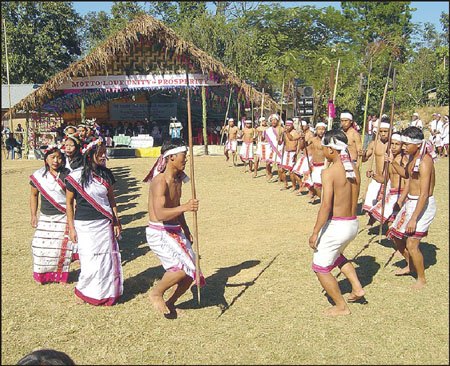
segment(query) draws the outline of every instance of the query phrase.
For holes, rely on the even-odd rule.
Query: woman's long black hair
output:
[[[110,172],[108,168],[96,164],[95,168],[93,168],[94,163],[93,162],[93,158],[96,153],[101,146],[106,146],[103,141],[100,145],[94,145],[94,147],[83,155],[83,167],[80,181],[82,186],[84,187],[90,184],[92,179],[92,174],[95,174],[102,178],[110,184],[112,183]]]
[[[44,158],[45,170],[42,176],[44,177],[47,173],[49,170],[49,165],[48,165],[46,160],[49,155],[57,151],[60,153],[62,159],[62,163],[60,167],[58,168],[57,172],[60,173],[64,170],[65,170],[66,159],[65,156],[62,151],[58,148],[53,148],[44,153]]]
[[[75,169],[82,166],[83,164],[83,157],[81,153],[81,144],[78,136],[76,135],[67,135],[65,139],[65,140],[69,139],[73,142],[75,147],[75,151],[71,161],[70,163],[71,169]]]

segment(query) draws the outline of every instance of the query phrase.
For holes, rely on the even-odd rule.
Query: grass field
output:
[[[197,192],[200,203],[198,217],[201,266],[208,285],[202,290],[202,302],[199,307],[190,291],[179,300],[184,315],[175,320],[167,320],[154,312],[148,300],[149,289],[164,273],[159,261],[148,248],[145,237],[148,189],[141,181],[156,159],[125,159],[108,161],[117,179],[117,200],[124,231],[120,243],[124,277],[124,294],[119,304],[111,307],[76,306],[73,291],[79,271],[78,261],[73,267],[69,285],[54,284],[39,286],[32,278],[31,240],[34,232],[29,222],[29,175],[43,165],[42,161],[2,161],[2,364],[14,364],[24,355],[37,348],[49,347],[66,352],[79,364],[405,364],[449,364],[449,320],[448,159],[441,159],[436,164],[437,178],[435,192],[438,214],[421,246],[424,253],[428,285],[421,291],[412,291],[413,277],[395,277],[392,272],[404,262],[396,258],[384,269],[385,264],[393,252],[390,241],[383,239],[381,244],[374,240],[363,248],[375,236],[364,230],[346,249],[347,258],[357,255],[355,265],[366,292],[367,304],[350,304],[351,316],[325,319],[321,311],[330,305],[310,267],[312,255],[308,242],[319,206],[307,204],[307,198],[280,191],[278,183],[267,184],[261,169],[259,178],[253,179],[239,168],[229,167],[222,157],[198,157],[195,161]],[[340,286],[344,293],[349,293],[349,283],[340,276]],[[190,197],[189,183],[184,189],[183,201]],[[366,222],[366,217],[360,216],[360,229]],[[192,214],[187,214],[188,223],[192,222]]]

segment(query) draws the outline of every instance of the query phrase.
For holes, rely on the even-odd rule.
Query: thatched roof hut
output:
[[[190,72],[200,72],[205,75],[211,75],[222,84],[233,86],[243,94],[248,101],[252,100],[256,106],[261,104],[262,94],[251,86],[241,80],[221,63],[191,43],[183,40],[175,32],[160,21],[148,15],[143,15],[131,22],[123,29],[110,37],[83,59],[74,63],[69,67],[55,75],[37,90],[25,98],[11,109],[13,113],[22,110],[37,110],[54,99],[62,96],[63,92],[57,88],[62,84],[72,80],[72,78],[111,75],[150,74],[163,74],[168,72],[181,74],[186,73],[186,63]],[[267,93],[264,97],[265,108],[272,110],[278,110],[279,106]]]

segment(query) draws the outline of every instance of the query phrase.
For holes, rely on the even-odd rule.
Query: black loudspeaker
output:
[[[301,97],[303,97],[310,98],[314,96],[314,88],[311,86],[304,86],[299,88],[300,96]]]

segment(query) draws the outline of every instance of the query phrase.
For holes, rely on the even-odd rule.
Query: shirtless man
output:
[[[282,137],[284,145],[284,151],[282,161],[280,165],[281,170],[280,179],[284,183],[284,187],[279,190],[288,190],[287,176],[285,175],[289,174],[292,185],[292,190],[295,190],[296,186],[296,180],[295,175],[292,171],[294,166],[297,152],[298,142],[300,135],[295,131],[292,120],[288,119],[286,122]]]
[[[257,140],[257,147],[255,155],[255,164],[254,173],[253,177],[256,179],[260,160],[262,162],[266,162],[268,155],[269,150],[268,143],[264,141],[264,135],[265,131],[268,127],[265,117],[260,117],[259,121],[260,125],[256,128]]]
[[[297,195],[301,195],[303,187],[312,187],[313,184],[311,179],[312,165],[311,146],[306,144],[315,136],[310,129],[308,123],[302,119],[301,124],[301,130],[299,133],[299,140],[297,154],[297,158],[296,162],[292,171],[295,174],[299,187]],[[312,197],[312,193],[309,189],[310,196]]]
[[[368,178],[372,178],[367,188],[367,191],[364,203],[362,209],[367,212],[370,212],[378,202],[384,179],[380,182],[374,179],[373,176],[383,176],[384,164],[384,157],[387,152],[390,124],[388,123],[388,119],[382,119],[380,126],[379,137],[373,141],[370,142],[367,151],[360,151],[359,155],[361,156],[363,162],[366,162],[373,154],[375,161],[375,171],[367,170],[366,175]],[[370,217],[366,227],[371,227],[376,221],[374,217]]]
[[[332,130],[325,133],[323,141],[323,153],[331,165],[322,171],[322,200],[313,232],[309,239],[309,245],[314,251],[312,268],[324,289],[333,300],[335,305],[325,311],[325,314],[333,316],[350,314],[350,310],[342,295],[337,281],[331,273],[332,269],[338,266],[351,284],[352,290],[347,299],[348,303],[360,300],[365,294],[352,263],[348,261],[342,254],[347,245],[356,237],[358,230],[358,220],[356,216],[357,204],[360,186],[360,179],[359,172],[350,159],[347,147],[347,138],[344,132],[339,130]]]
[[[240,150],[240,157],[244,164],[244,172],[247,172],[247,161],[249,164],[250,172],[254,171],[253,170],[253,143],[256,137],[256,133],[255,129],[251,126],[253,122],[250,120],[245,120],[245,126],[242,131],[242,144]]]
[[[235,126],[233,118],[229,118],[228,123],[228,125],[223,127],[221,131],[221,133],[223,132],[227,133],[227,139],[224,150],[224,154],[226,157],[226,161],[229,161],[229,153],[227,152],[231,151],[232,153],[232,157],[233,165],[236,166],[236,162],[237,140],[237,135],[239,131],[238,127]]]
[[[405,179],[401,177],[390,163],[388,170],[388,184],[389,190],[386,194],[385,199],[385,205],[383,215],[383,219],[381,218],[382,208],[382,199],[380,198],[374,207],[368,212],[371,218],[383,224],[387,221],[389,226],[392,224],[406,197],[406,194],[404,189],[406,184]],[[402,167],[406,166],[408,161],[408,157],[402,153],[402,144],[401,135],[397,133],[394,133],[391,138],[390,150],[391,150],[390,158]],[[384,183],[384,174],[379,174],[372,172],[371,173],[370,177],[379,183]],[[389,158],[387,152],[385,155],[385,160]]]
[[[150,182],[148,206],[149,216],[149,225],[146,229],[146,236],[150,249],[157,255],[166,271],[161,279],[151,290],[149,296],[151,302],[156,310],[166,315],[176,314],[175,303],[189,288],[196,276],[195,255],[191,247],[192,237],[184,216],[184,212],[197,211],[199,206],[198,200],[192,199],[183,204],[180,203],[182,183],[189,180],[184,171],[186,161],[187,147],[181,139],[173,139],[164,142],[161,151],[161,155],[152,169],[143,181]],[[172,287],[173,291],[166,302],[163,297],[166,291]],[[204,285],[204,278],[200,272],[200,285]]]
[[[273,163],[281,162],[281,155],[282,149],[280,141],[282,135],[283,129],[280,125],[280,117],[276,114],[272,114],[269,119],[271,126],[265,130],[264,136],[264,140],[269,145],[267,145],[270,149],[269,155],[266,161],[266,177],[269,182],[275,182],[279,179],[273,177],[272,168]]]
[[[407,264],[405,268],[395,272],[396,275],[405,275],[413,272],[417,272],[417,282],[411,287],[415,289],[420,289],[424,287],[426,283],[424,268],[423,256],[419,246],[420,240],[428,234],[428,229],[436,214],[436,207],[433,195],[435,183],[435,172],[433,159],[430,155],[433,151],[432,145],[425,141],[423,132],[418,127],[408,127],[402,133],[403,148],[405,153],[409,155],[409,160],[405,168],[401,167],[393,158],[391,162],[394,169],[408,181],[405,188],[407,195],[407,199],[397,216],[388,232],[387,236],[393,240],[397,248],[405,258]]]
[[[346,135],[348,139],[348,149],[350,153],[351,158],[353,162],[356,162],[358,156],[358,152],[362,149],[362,143],[360,134],[357,132],[353,126],[354,122],[353,121],[353,115],[349,112],[344,112],[340,114],[341,126]]]
[[[312,193],[309,203],[314,203],[317,197],[320,201],[321,195],[322,184],[321,177],[321,173],[324,168],[325,164],[325,158],[321,141],[326,131],[327,127],[326,123],[320,122],[316,126],[316,136],[314,136],[309,140],[309,144],[312,160],[312,164],[313,166],[311,175],[312,185],[309,189]]]

